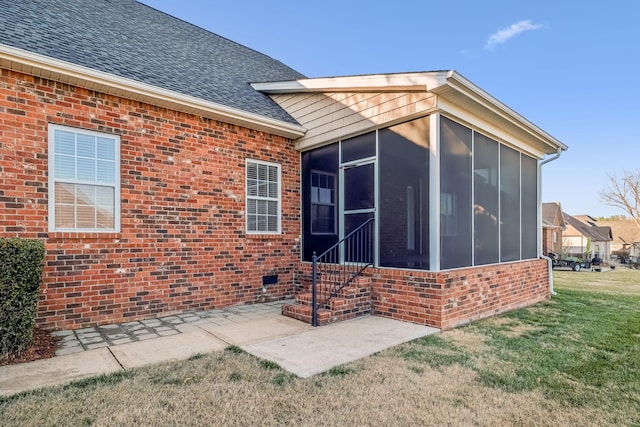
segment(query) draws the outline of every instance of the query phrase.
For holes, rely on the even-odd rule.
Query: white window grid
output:
[[[326,207],[330,213],[333,224],[333,229],[329,230],[318,230],[314,229],[314,222],[312,217],[311,226],[311,233],[315,235],[333,235],[337,234],[336,195],[336,185],[337,179],[336,174],[313,170],[311,170],[311,198],[312,216],[315,211],[315,208]]]
[[[115,135],[51,124],[49,130],[49,232],[120,232],[120,137]]]
[[[281,169],[280,164],[256,160],[246,159],[246,230],[248,234],[279,234],[281,231],[281,193],[280,189],[281,177]]]

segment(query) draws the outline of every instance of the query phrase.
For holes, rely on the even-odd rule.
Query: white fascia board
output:
[[[0,44],[0,66],[9,68],[13,70],[63,82],[69,84],[107,93],[112,95],[146,102],[150,104],[199,115],[210,118],[289,138],[296,139],[304,135],[306,131],[304,127],[252,113],[154,86],[53,58],[2,44]]]
[[[432,87],[436,87],[445,83],[450,71],[437,71],[432,72],[384,74],[302,79],[290,81],[257,83],[252,84],[253,88],[263,93],[274,94],[316,92],[326,93],[333,92],[347,92],[351,91],[364,92],[415,91],[428,91]]]
[[[477,86],[457,72],[453,71],[450,74],[445,84],[437,87],[431,87],[431,91],[446,98],[449,91],[454,90],[470,100],[480,105],[486,109],[503,118],[552,148],[551,152],[555,152],[559,149],[565,151],[569,148],[560,141],[501,102]]]
[[[437,101],[437,110],[443,115],[477,131],[519,151],[524,152],[538,159],[543,159],[546,153],[541,145],[532,145],[532,140],[537,141],[536,139],[532,139],[529,134],[523,134],[520,128],[510,126],[511,123],[504,121],[500,124],[494,118],[483,116],[473,109],[464,108],[448,99],[439,95]]]

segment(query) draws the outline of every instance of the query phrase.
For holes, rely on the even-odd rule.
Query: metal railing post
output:
[[[317,280],[317,258],[315,250],[312,256],[312,326],[318,326],[317,317],[317,301],[316,303],[317,298],[316,294]]]

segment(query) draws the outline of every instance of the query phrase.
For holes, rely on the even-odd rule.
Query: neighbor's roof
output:
[[[273,58],[132,0],[32,0],[26,1],[0,0],[0,61],[3,66],[16,61],[12,56],[15,52],[8,47],[28,52],[160,88],[165,90],[298,126],[296,121],[267,96],[254,90],[249,84],[254,82],[298,79],[304,76]],[[221,17],[218,19],[238,19],[238,17]]]
[[[628,244],[640,242],[640,228],[638,227],[633,219],[619,219],[617,220],[599,220],[595,223],[601,227],[605,226],[611,228],[612,236],[614,242],[622,244],[624,243]]]
[[[573,227],[584,236],[589,238],[593,241],[609,241],[613,240],[612,232],[611,227],[607,226],[594,226],[586,224],[572,216],[564,213],[565,222],[569,225]]]
[[[592,216],[585,214],[581,214],[583,215],[573,215],[573,217],[586,224],[590,226],[599,226],[596,224],[597,220],[593,217]]]
[[[566,226],[562,212],[561,205],[559,202],[552,202],[548,203],[542,203],[542,223],[543,227],[560,227],[564,229]],[[556,218],[559,218],[561,224],[556,224]]]

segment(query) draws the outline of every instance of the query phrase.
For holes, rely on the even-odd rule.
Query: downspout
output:
[[[548,265],[549,285],[551,295],[557,295],[553,287],[553,263],[552,259],[542,254],[542,217],[541,182],[542,182],[541,178],[542,166],[559,158],[562,152],[562,148],[558,148],[556,154],[549,158],[539,162],[538,165],[537,182],[538,223],[538,252],[539,258],[547,260]]]

